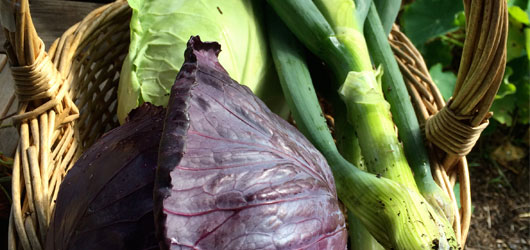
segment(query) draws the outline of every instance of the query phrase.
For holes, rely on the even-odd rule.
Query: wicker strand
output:
[[[44,52],[44,47],[35,30],[30,16],[28,0],[15,0],[13,11],[15,29],[3,29],[8,40],[5,45],[16,86],[16,95],[19,101],[19,109],[12,119],[20,130],[20,140],[14,159],[12,189],[13,204],[8,234],[8,249],[43,249],[46,239],[46,234],[63,178],[81,154],[83,147],[88,147],[101,135],[118,124],[115,116],[116,106],[117,86],[122,63],[128,50],[129,36],[128,24],[131,12],[125,1],[120,1],[103,6],[93,11],[81,22],[71,27],[51,46],[49,53]],[[2,9],[2,16],[8,10]],[[83,137],[79,132],[82,127]]]
[[[478,126],[486,122],[491,115],[489,110],[502,81],[506,63],[506,47],[508,28],[508,15],[506,1],[490,0],[485,1],[464,1],[464,7],[469,11],[469,18],[467,24],[467,33],[465,42],[456,85],[453,94],[453,101],[448,107],[456,114],[465,116],[469,115],[470,119],[466,122],[471,126]],[[446,167],[451,167],[458,163],[459,155],[448,154],[443,161]]]
[[[54,165],[47,162],[50,151],[56,143],[51,135],[57,133],[61,130],[65,120],[72,122],[79,116],[79,112],[67,94],[69,87],[50,60],[44,49],[44,44],[37,35],[29,13],[29,5],[27,0],[19,0],[15,6],[15,15],[16,30],[7,32],[8,41],[5,48],[9,56],[11,72],[15,81],[15,93],[19,103],[19,109],[16,115],[12,117],[14,123],[19,128],[20,142],[16,150],[13,171],[12,195],[13,201],[9,232],[9,249],[42,249],[45,242],[47,230],[51,215],[49,187],[48,168]],[[59,114],[53,122],[54,126],[49,127],[49,112],[55,112]],[[76,151],[75,144],[70,144],[68,153]]]
[[[448,107],[457,115],[472,116],[468,122],[470,126],[477,126],[484,123],[489,116],[488,112],[495,95],[500,85],[506,62],[506,47],[508,18],[506,1],[490,0],[484,1],[471,1],[469,8],[471,13],[468,22],[468,34],[465,41],[463,54],[456,85],[453,95],[453,100]]]
[[[489,125],[488,119],[482,124],[478,126],[470,126],[466,121],[470,118],[467,116],[458,116],[447,107],[442,108],[436,115],[426,121],[425,128],[425,134],[427,139],[444,151],[452,155],[465,156],[471,151],[483,130]]]
[[[57,71],[46,54],[42,48],[33,64],[26,66],[14,66],[10,68],[15,82],[15,88],[19,101],[24,102],[47,98],[53,98],[59,86],[58,82],[63,81],[59,77]],[[41,46],[45,45],[40,40]]]
[[[24,228],[23,215],[23,209],[16,204],[22,204],[23,198],[21,194],[21,188],[23,184],[21,182],[22,178],[21,174],[20,157],[19,150],[20,152],[20,142],[19,144],[14,159],[13,163],[12,176],[12,206],[10,224],[10,231],[17,235],[21,245],[23,249],[31,249],[30,242],[27,233]],[[10,241],[8,245],[10,250],[14,250],[17,249],[16,242],[12,242]],[[11,239],[16,237],[10,237]]]
[[[8,230],[8,249],[16,249],[16,246],[14,245],[16,241],[15,230],[13,227],[9,227]],[[11,212],[9,218],[9,224],[11,225],[14,223],[13,218],[13,214],[14,214],[13,210],[13,206],[12,205]]]

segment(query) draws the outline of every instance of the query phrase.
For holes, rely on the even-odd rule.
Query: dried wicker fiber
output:
[[[12,196],[13,202],[10,219],[9,234],[9,249],[42,249],[46,237],[46,233],[61,181],[84,149],[89,146],[106,131],[118,125],[117,119],[115,115],[117,106],[117,86],[122,63],[128,51],[130,10],[125,1],[118,1],[95,10],[80,22],[66,31],[63,36],[56,40],[46,54],[42,40],[38,36],[32,23],[27,0],[19,0],[1,11],[3,18],[12,16],[11,22],[2,20],[7,40],[5,45],[16,86],[16,94],[20,104],[17,114],[12,118],[19,129],[20,139],[14,159],[12,182]]]
[[[11,4],[0,10],[7,41],[5,45],[12,73],[16,82],[16,93],[19,103],[18,113],[12,118],[20,133],[20,139],[14,159],[12,179],[12,194],[13,202],[8,233],[10,250],[21,249],[42,249],[61,181],[85,148],[90,146],[104,133],[119,124],[116,117],[118,80],[123,61],[128,51],[130,10],[125,1],[120,0],[96,9],[80,22],[66,31],[63,36],[56,40],[46,53],[43,43],[36,33],[30,14],[28,0],[0,0]],[[506,41],[506,10],[505,1],[493,0],[465,0],[466,13],[471,15],[467,29],[469,34],[465,44],[462,64],[470,67],[460,67],[457,88],[447,110],[442,112],[452,114],[447,123],[457,123],[471,130],[480,130],[481,124],[487,124],[489,106],[496,92],[504,67],[503,45]],[[460,140],[429,143],[435,179],[454,200],[453,186],[458,178],[461,184],[462,209],[457,215],[455,227],[461,243],[465,244],[470,218],[470,199],[469,178],[465,156],[481,131],[472,134],[473,141],[464,136]],[[389,37],[405,79],[410,85],[411,97],[416,101],[417,113],[422,124],[446,105],[431,80],[422,57],[403,34],[395,28]],[[447,127],[425,126],[428,133],[452,134],[454,130],[446,131]],[[493,74],[481,74],[479,70],[487,66]],[[475,90],[471,96],[480,96],[478,100],[461,95]],[[439,148],[459,149],[457,151],[444,151]],[[457,143],[465,146],[443,147]],[[481,87],[485,81],[492,87]],[[482,48],[475,53],[472,48]]]

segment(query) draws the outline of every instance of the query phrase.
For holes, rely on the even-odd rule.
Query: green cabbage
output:
[[[130,0],[128,2],[133,11],[130,25],[131,31],[131,41],[128,55],[125,60],[122,69],[118,92],[118,117],[121,124],[130,111],[145,102],[150,102],[156,105],[167,105],[170,89],[184,60],[183,55],[186,47],[186,43],[192,35],[199,35],[203,41],[216,41],[220,43],[223,49],[218,59],[233,79],[246,85],[259,96],[262,86],[266,81],[268,73],[273,69],[272,61],[269,57],[266,41],[260,25],[261,17],[252,0]]]

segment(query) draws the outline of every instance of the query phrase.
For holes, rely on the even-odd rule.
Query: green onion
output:
[[[374,5],[377,7],[377,11],[381,25],[382,24],[385,36],[388,36],[391,30],[400,9],[402,1],[400,0],[372,0],[370,6]],[[368,46],[370,47],[370,41],[367,39]],[[365,34],[366,37],[366,31]],[[365,24],[366,26],[366,21]]]
[[[294,0],[283,1],[269,0],[276,12],[298,38],[308,48],[327,63],[335,72],[339,81],[343,82],[351,71],[357,71],[364,72],[361,80],[366,82],[357,86],[364,88],[357,91],[364,92],[377,91],[377,83],[375,83],[375,75],[371,65],[364,37],[357,26],[354,16],[355,11],[353,1],[345,0],[313,1],[317,4],[310,1]],[[352,104],[347,100],[349,121],[355,126],[362,153],[369,171],[399,178],[401,182],[413,189],[416,189],[411,171],[406,162],[405,158],[400,156],[400,152],[395,150],[395,144],[387,146],[373,147],[377,144],[382,145],[386,142],[373,141],[379,139],[386,139],[387,136],[378,136],[377,139],[371,136],[385,132],[382,128],[393,127],[393,122],[384,117],[391,117],[389,112],[378,114],[369,121],[365,119],[355,120],[351,105],[362,105],[363,103],[357,102]],[[384,98],[376,110],[387,109]],[[343,91],[343,94],[350,95],[356,93],[351,91]],[[387,122],[390,121],[390,125],[385,124],[380,125],[373,122]],[[399,158],[399,161],[389,160],[389,157]],[[339,31],[335,32],[330,23]],[[357,80],[350,78],[352,84]],[[395,136],[397,141],[396,133],[389,133]],[[392,174],[396,168],[397,174]],[[347,99],[352,99],[348,96],[343,97]],[[389,165],[385,163],[393,162]],[[343,88],[347,90],[351,88]]]
[[[381,175],[401,183],[414,191],[418,191],[412,174],[395,132],[394,125],[390,112],[390,106],[384,98],[380,85],[377,81],[373,71],[356,72],[352,71],[349,74],[340,90],[340,92],[348,108],[348,116],[351,122],[354,126],[358,136],[364,161],[369,172]]]
[[[296,40],[281,24],[277,18],[268,16],[269,38],[273,57],[283,91],[299,130],[319,149],[326,158],[334,174],[339,197],[349,210],[365,225],[368,230],[385,248],[404,249],[429,249],[436,247],[443,249],[456,248],[457,244],[451,227],[445,218],[440,216],[416,191],[394,181],[365,172],[355,167],[339,154],[321,111],[308,69]],[[313,14],[306,14],[309,5],[315,7],[310,1],[271,1],[269,2],[277,9],[285,8],[295,10],[294,6],[303,7],[305,11],[298,11],[308,16]],[[295,15],[287,10],[284,14]]]
[[[391,117],[388,103],[385,101],[380,84],[376,80],[376,75],[371,63],[361,27],[358,26],[355,17],[355,7],[353,1],[347,0],[314,0],[316,11],[321,11],[323,18],[320,22],[327,23],[330,31],[329,37],[336,37],[339,42],[345,46],[347,53],[343,57],[352,58],[354,62],[349,70],[343,85],[339,91],[348,109],[348,117],[350,122],[356,130],[363,158],[369,172],[379,174],[408,186],[413,190],[417,189],[413,180],[413,176],[394,131],[394,125]],[[325,54],[317,55],[327,62],[336,58],[330,58]],[[342,61],[347,63],[347,58]],[[296,27],[300,29],[301,25]],[[337,77],[346,77],[342,75]]]
[[[429,202],[434,208],[440,208],[449,220],[454,219],[454,212],[451,205],[451,201],[447,194],[436,184],[432,176],[428,156],[421,132],[419,124],[402,76],[390,46],[376,9],[376,5],[372,4],[369,11],[365,25],[364,30],[369,50],[375,64],[382,65],[384,73],[382,77],[382,88],[385,96],[391,106],[392,117],[398,129],[400,139],[402,140],[406,157],[414,173],[414,177],[417,185],[421,193]]]

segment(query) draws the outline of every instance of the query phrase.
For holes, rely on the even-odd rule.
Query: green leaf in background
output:
[[[530,28],[525,28],[524,31],[526,48],[528,60],[530,60],[530,53],[527,52],[530,51]]]
[[[530,107],[530,60],[526,57],[519,57],[509,62],[507,66],[513,68],[513,74],[509,77],[510,81],[516,85],[517,91],[514,96],[515,101],[517,109],[517,122],[523,124],[529,124],[530,115],[529,111]]]
[[[401,19],[401,23],[404,33],[409,37],[416,47],[421,48],[425,42],[432,38],[448,33],[458,28],[454,23],[455,15],[463,10],[463,4],[461,0],[417,0],[405,7],[405,10]]]
[[[454,25],[460,28],[465,28],[466,21],[465,16],[465,12],[463,11],[461,11],[457,13],[454,20]]]
[[[508,0],[507,5],[508,7],[517,6],[524,10],[530,18],[530,1],[526,0]]]
[[[525,54],[525,49],[527,52],[530,47],[530,32],[527,26],[530,25],[530,21],[528,13],[523,10],[520,6],[514,5],[509,7],[509,26],[507,46],[507,62],[513,59],[521,56]],[[527,54],[530,60],[530,55]]]
[[[456,43],[461,41],[462,32],[452,32],[456,29],[465,29],[465,16],[459,0],[442,1],[438,0],[417,0],[406,6],[401,19],[401,23],[406,34],[420,50],[430,70],[430,74],[446,100],[451,96],[457,78],[451,71],[443,72],[442,68],[456,70],[452,64],[455,46],[461,46]],[[530,0],[508,0],[509,26],[507,45],[507,66],[503,80],[491,109],[494,113],[493,119],[504,125],[510,126],[515,123],[526,124],[530,123],[530,69],[529,65],[530,57],[529,51],[530,47]]]
[[[526,13],[530,18],[530,1],[527,0],[526,3]]]
[[[490,110],[493,112],[493,118],[500,123],[509,126],[511,126],[513,122],[513,113],[515,109],[516,105],[515,104],[516,100],[515,99],[515,95],[509,95],[502,98],[494,101]]]
[[[508,63],[503,81],[495,100],[492,105],[491,110],[493,113],[493,118],[500,123],[510,126],[514,123],[513,119],[517,116],[517,123],[524,124],[529,124],[530,92],[530,73],[529,62],[526,57],[520,57],[513,60]],[[511,88],[515,88],[515,92],[509,93]]]
[[[423,57],[426,62],[428,68],[429,68],[438,63],[441,63],[443,67],[448,66],[452,63],[453,56],[451,52],[451,47],[449,43],[440,39],[437,39],[430,42],[426,43],[421,53],[422,53]]]
[[[504,73],[503,80],[495,97],[495,99],[499,99],[503,98],[508,95],[514,94],[517,90],[515,84],[509,82],[509,78],[513,73],[513,71],[511,67],[507,66]]]
[[[525,54],[525,46],[526,48],[525,36],[523,33],[522,29],[517,28],[517,26],[511,22],[510,21],[509,26],[507,44],[507,62],[511,61],[512,59],[517,58]]]
[[[522,32],[522,36],[525,38],[521,38],[521,35],[518,36],[514,34],[511,35],[519,39],[517,42],[523,41],[528,59],[530,60],[530,53],[527,52],[530,50],[530,1],[526,0],[516,0],[514,1],[508,1],[509,11],[509,15],[510,25],[515,27],[510,27],[510,29],[515,29],[511,32],[516,33],[514,32],[518,31]],[[513,57],[517,57],[517,51],[512,51]]]
[[[514,6],[518,6],[522,7],[526,6],[526,5],[528,1],[529,0],[507,0],[507,6],[509,7]]]
[[[429,72],[433,80],[440,91],[442,95],[446,101],[451,97],[456,83],[456,75],[452,72],[443,72],[442,69],[442,64],[438,63],[437,64],[430,68]]]
[[[518,6],[512,6],[508,8],[510,18],[512,18],[518,22],[524,24],[529,25],[530,23],[529,17],[528,17],[527,13]]]
[[[529,124],[530,120],[530,82],[528,81],[523,83],[518,88],[519,91],[516,94],[517,97],[516,104],[518,108],[518,117],[517,122],[521,124]]]
[[[507,63],[507,67],[510,67],[513,71],[512,75],[510,77],[510,82],[511,82],[515,83],[518,87],[523,85],[523,83],[530,84],[530,61],[525,57],[519,57]]]

